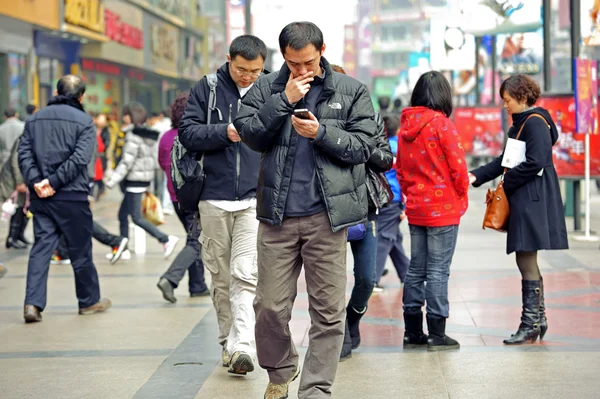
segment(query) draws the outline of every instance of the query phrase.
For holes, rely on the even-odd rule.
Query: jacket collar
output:
[[[320,66],[324,70],[325,74],[323,91],[321,96],[324,100],[330,97],[335,93],[335,89],[334,72],[329,63],[325,57],[321,57],[321,61]],[[280,70],[277,78],[273,81],[272,86],[272,92],[283,92],[286,86],[291,72],[285,61]]]
[[[47,105],[49,106],[52,105],[56,105],[63,104],[71,106],[80,110],[85,113],[85,111],[82,105],[77,99],[67,96],[61,95],[57,95],[49,100]]]
[[[132,131],[132,133],[143,138],[150,139],[155,141],[158,139],[159,133],[159,132],[146,126],[135,126]]]

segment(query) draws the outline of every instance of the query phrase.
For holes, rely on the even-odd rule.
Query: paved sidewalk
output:
[[[362,329],[363,343],[350,360],[340,364],[333,396],[342,399],[383,398],[598,398],[600,380],[597,376],[600,360],[600,255],[597,243],[571,242],[572,250],[542,254],[540,265],[545,277],[549,330],[545,343],[518,347],[505,347],[501,342],[518,327],[520,308],[520,279],[513,257],[505,256],[505,235],[480,229],[485,189],[472,190],[470,209],[462,224],[450,282],[451,316],[448,323],[447,333],[461,342],[461,350],[449,353],[428,353],[424,351],[404,351],[401,346],[403,332],[401,287],[393,270],[384,280],[385,292],[372,296]],[[104,256],[107,249],[94,242],[94,254],[100,277],[102,293],[113,300],[114,307],[103,315],[78,316],[71,266],[52,266],[48,286],[48,306],[42,324],[24,325],[22,315],[27,258],[26,251],[0,250],[0,257],[9,269],[9,274],[0,281],[0,398],[111,398],[150,398],[205,399],[262,398],[267,381],[266,373],[260,368],[246,377],[231,376],[219,363],[216,318],[209,298],[189,299],[185,280],[177,291],[178,302],[175,306],[164,302],[155,284],[168,265],[156,241],[148,237],[148,252],[111,266]],[[291,330],[301,353],[306,352],[309,323],[305,283],[302,275]],[[114,191],[94,207],[95,217],[111,231],[118,231],[116,216],[120,194]],[[183,231],[175,216],[170,216],[163,230],[183,237]],[[297,398],[297,382],[292,384],[289,398]],[[600,232],[600,215],[594,215],[593,226]],[[4,240],[8,225],[0,225],[0,239]],[[349,265],[348,294],[352,285],[351,259]],[[409,237],[407,233],[405,247],[409,249]],[[600,203],[597,193],[593,200]]]

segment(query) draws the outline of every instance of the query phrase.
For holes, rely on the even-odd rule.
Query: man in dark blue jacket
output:
[[[242,375],[254,370],[255,346],[255,316],[253,306],[257,282],[257,245],[256,192],[260,159],[260,154],[253,151],[242,142],[232,122],[237,115],[241,100],[250,89],[263,71],[267,50],[266,45],[257,36],[245,35],[237,38],[231,43],[226,63],[217,71],[216,104],[210,104],[210,85],[206,76],[191,90],[184,115],[179,126],[180,141],[187,150],[203,153],[203,163],[206,176],[199,206],[202,231],[201,236],[203,262],[212,275],[212,296],[218,318],[220,343],[223,347],[223,365],[230,367],[229,372]],[[173,290],[168,282],[160,280],[159,287],[164,291]],[[209,124],[207,112],[211,112]]]
[[[48,106],[29,118],[19,145],[18,158],[24,181],[32,195],[30,209],[33,214],[35,242],[30,253],[24,313],[25,323],[42,321],[41,313],[46,305],[46,291],[49,263],[62,233],[65,237],[75,275],[76,291],[79,302],[79,314],[86,315],[105,311],[112,305],[109,299],[101,299],[97,272],[92,259],[92,215],[88,203],[89,187],[88,167],[95,147],[96,133],[91,117],[85,113],[81,103],[85,90],[85,85],[79,76],[65,75],[57,84],[57,95],[48,102]]]

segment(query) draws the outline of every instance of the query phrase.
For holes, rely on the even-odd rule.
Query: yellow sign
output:
[[[13,18],[21,20],[43,27],[54,30],[59,30],[59,4],[58,0],[0,0],[0,15],[6,15]]]
[[[103,34],[105,29],[104,24],[104,6],[101,0],[65,0],[65,21],[73,25],[79,26]]]

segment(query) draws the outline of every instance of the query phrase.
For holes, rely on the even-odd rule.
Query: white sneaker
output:
[[[131,253],[129,249],[123,251],[119,259],[120,260],[130,260],[131,258]],[[114,255],[113,255],[112,251],[111,253],[107,253],[105,257],[109,260],[112,260]]]
[[[178,237],[170,235],[168,238],[169,238],[168,242],[167,242],[163,244],[164,250],[164,258],[167,259],[174,251],[180,239]]]

